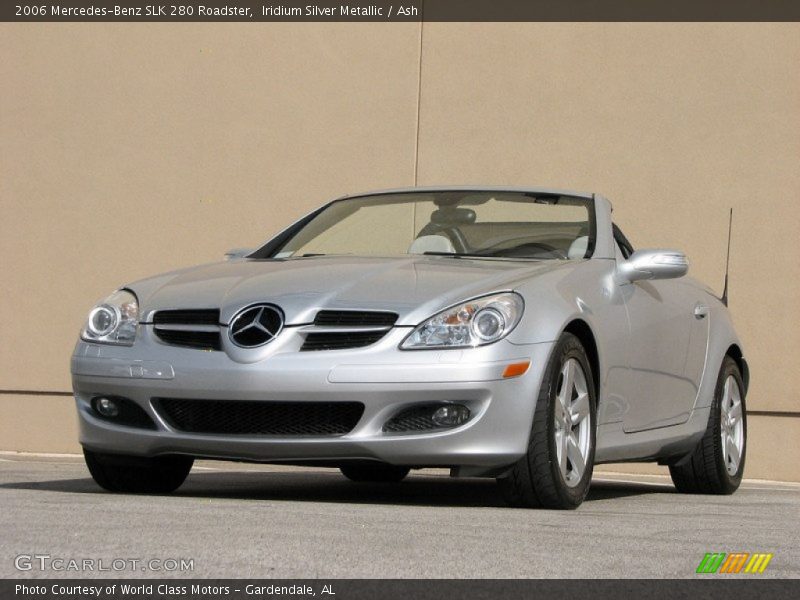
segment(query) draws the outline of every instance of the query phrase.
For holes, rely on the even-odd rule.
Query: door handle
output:
[[[694,309],[694,315],[696,319],[702,319],[706,317],[709,313],[709,307],[705,305],[697,305]]]

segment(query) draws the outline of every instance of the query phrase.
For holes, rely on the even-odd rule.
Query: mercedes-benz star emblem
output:
[[[258,304],[246,308],[237,313],[230,322],[228,334],[232,342],[238,346],[248,348],[260,346],[269,342],[279,334],[283,327],[284,322],[282,313],[278,308],[267,304]]]

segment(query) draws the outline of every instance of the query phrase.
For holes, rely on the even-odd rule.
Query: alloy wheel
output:
[[[580,363],[575,358],[570,358],[563,365],[560,373],[554,413],[555,427],[555,444],[559,470],[567,486],[574,487],[579,484],[586,469],[591,443],[591,417],[589,392],[585,373]]]
[[[744,446],[744,426],[742,410],[741,393],[736,379],[732,376],[728,376],[724,385],[721,403],[720,433],[721,437],[721,444],[725,465],[728,473],[733,476],[738,472]]]

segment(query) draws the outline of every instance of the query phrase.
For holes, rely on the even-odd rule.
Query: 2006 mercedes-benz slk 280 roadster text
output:
[[[228,261],[182,270],[135,282],[113,293],[91,311],[72,357],[73,385],[86,461],[96,483],[111,491],[168,493],[183,483],[195,457],[334,466],[355,481],[399,481],[414,467],[447,467],[457,476],[495,477],[511,505],[574,508],[585,499],[596,462],[653,461],[668,465],[677,489],[685,492],[726,494],[739,487],[745,460],[747,365],[725,304],[704,286],[686,276],[687,258],[675,250],[635,250],[611,218],[611,204],[601,196],[545,189],[412,188],[339,198],[308,215],[253,252],[231,252]]]

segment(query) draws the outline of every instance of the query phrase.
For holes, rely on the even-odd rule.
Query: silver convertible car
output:
[[[627,461],[667,464],[677,489],[686,493],[730,494],[739,486],[745,462],[748,367],[725,304],[709,288],[686,276],[688,264],[682,252],[662,249],[636,250],[613,222],[611,204],[601,196],[546,189],[448,187],[400,189],[339,198],[309,214],[254,251],[232,251],[226,261],[163,274],[126,285],[92,308],[72,356],[71,369],[86,463],[96,482],[108,491],[166,493],[182,485],[196,458],[338,467],[347,478],[360,482],[400,482],[413,468],[449,468],[453,476],[496,478],[510,505],[574,509],[587,497],[594,464]]]

